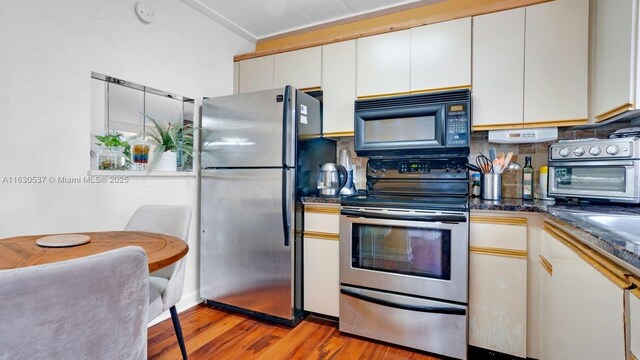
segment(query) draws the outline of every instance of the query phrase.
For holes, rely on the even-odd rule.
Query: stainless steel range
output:
[[[370,159],[367,165],[367,194],[343,198],[340,220],[340,331],[389,342],[451,357],[467,359],[468,268],[469,240],[468,173],[465,167],[467,156],[433,157],[415,157]]]

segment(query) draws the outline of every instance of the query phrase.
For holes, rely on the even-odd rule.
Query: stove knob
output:
[[[619,153],[619,147],[616,145],[609,145],[606,149],[607,154],[611,155],[615,155]]]
[[[589,153],[593,156],[597,156],[601,153],[601,149],[597,146],[593,146],[589,149]]]
[[[455,173],[461,173],[466,169],[463,167],[460,166],[456,167],[455,171],[457,172]]]
[[[447,171],[447,173],[451,172],[451,169],[447,164],[444,169],[446,173]]]
[[[561,148],[563,149],[560,149],[559,154],[562,157],[566,157],[570,155],[570,153],[569,149],[565,148]]]
[[[380,170],[381,170],[382,173],[386,173],[387,169],[387,168],[383,166]]]
[[[579,157],[584,155],[585,153],[585,152],[584,148],[580,147],[573,149],[573,153],[574,155]]]

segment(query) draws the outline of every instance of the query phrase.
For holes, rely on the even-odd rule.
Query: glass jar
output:
[[[113,152],[114,151],[116,159],[115,166],[117,170],[126,170],[126,157],[124,154],[124,147],[123,147],[117,146],[119,147],[112,147]]]
[[[143,138],[139,138],[131,141],[131,149],[132,159],[133,165],[136,170],[144,170],[146,164],[148,163],[150,146],[149,142]]]
[[[116,166],[117,161],[116,152],[112,148],[108,147],[102,147],[97,157],[97,166],[99,170],[115,170],[117,165]]]

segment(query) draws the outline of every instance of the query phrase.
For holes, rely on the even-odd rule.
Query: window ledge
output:
[[[195,171],[187,171],[183,172],[175,171],[149,171],[151,172],[144,171],[122,170],[100,170],[92,169],[88,171],[88,176],[112,176],[135,177],[192,177],[196,178],[197,172]]]

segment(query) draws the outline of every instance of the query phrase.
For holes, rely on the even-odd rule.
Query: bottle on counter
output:
[[[472,189],[471,193],[474,198],[480,197],[481,192],[480,179],[480,174],[475,172],[472,176]]]
[[[531,157],[527,156],[525,159],[525,165],[522,170],[522,200],[533,200],[534,170],[531,164]]]
[[[542,166],[539,171],[539,183],[540,195],[540,199],[545,200],[551,200],[553,199],[548,197],[548,166]]]

